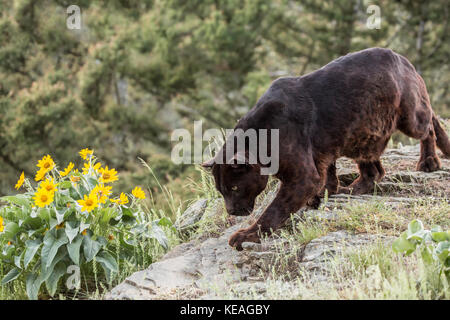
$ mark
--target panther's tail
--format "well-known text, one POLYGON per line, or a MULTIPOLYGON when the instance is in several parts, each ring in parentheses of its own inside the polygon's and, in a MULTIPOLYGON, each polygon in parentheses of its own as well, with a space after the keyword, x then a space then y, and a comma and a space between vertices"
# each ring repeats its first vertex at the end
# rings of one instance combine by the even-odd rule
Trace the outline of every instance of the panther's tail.
POLYGON ((450 158, 450 140, 445 130, 440 123, 436 115, 434 113, 432 121, 436 137, 436 143, 439 148, 443 153, 446 158, 450 158))

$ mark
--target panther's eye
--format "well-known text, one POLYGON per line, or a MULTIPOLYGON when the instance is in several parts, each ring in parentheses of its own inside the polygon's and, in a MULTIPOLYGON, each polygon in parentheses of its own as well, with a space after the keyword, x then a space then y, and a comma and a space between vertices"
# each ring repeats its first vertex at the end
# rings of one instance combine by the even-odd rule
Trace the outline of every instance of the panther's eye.
POLYGON ((237 191, 238 190, 238 186, 234 186, 230 189, 232 189, 232 191, 237 191))

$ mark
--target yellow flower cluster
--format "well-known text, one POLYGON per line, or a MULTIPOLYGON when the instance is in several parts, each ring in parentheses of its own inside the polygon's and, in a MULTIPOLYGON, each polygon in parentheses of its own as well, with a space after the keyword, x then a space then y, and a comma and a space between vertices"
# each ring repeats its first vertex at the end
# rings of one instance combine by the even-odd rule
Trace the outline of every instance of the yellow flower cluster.
POLYGON ((98 198, 96 194, 95 194, 91 191, 92 192, 88 195, 84 195, 84 199, 78 201, 82 208, 81 209, 82 213, 84 211, 89 212, 98 207, 98 198))
POLYGON ((41 207, 41 208, 53 202, 54 199, 54 195, 57 190, 56 186, 58 185, 54 183, 53 178, 47 178, 46 180, 41 183, 33 198, 36 206, 41 207))
POLYGON ((3 221, 3 219, 0 215, 0 232, 3 232, 4 228, 3 221))
POLYGON ((38 161, 37 167, 39 167, 39 169, 37 173, 36 172, 35 180, 37 181, 41 181, 49 171, 51 171, 55 166, 55 164, 53 160, 50 155, 47 155, 42 158, 42 159, 38 161))
POLYGON ((108 183, 113 182, 118 180, 117 173, 118 172, 114 169, 108 169, 108 166, 105 166, 105 168, 100 168, 99 171, 101 175, 100 178, 100 182, 103 183, 108 183))
POLYGON ((123 205, 128 203, 129 201, 127 196, 122 192, 120 195, 120 197, 116 199, 111 199, 111 202, 115 203, 119 205, 123 205))
MULTIPOLYGON (((105 204, 108 200, 112 203, 119 205, 124 205, 129 203, 128 196, 122 192, 118 198, 113 199, 108 199, 112 192, 112 187, 104 185, 118 180, 118 172, 113 168, 101 167, 101 163, 96 161, 92 150, 85 148, 79 152, 81 158, 89 161, 84 164, 82 175, 92 175, 97 178, 99 183, 92 189, 88 195, 84 195, 82 199, 77 201, 80 206, 82 212, 90 212, 99 206, 99 204, 105 204)), ((53 203, 58 184, 54 180, 49 174, 46 179, 41 182, 33 198, 35 205, 41 208, 53 203)), ((50 155, 46 155, 36 164, 39 168, 35 180, 40 181, 44 179, 47 174, 56 167, 54 162, 50 155)), ((61 178, 68 176, 74 187, 76 187, 76 183, 82 180, 77 168, 74 170, 74 163, 70 162, 64 170, 58 172, 61 178)), ((145 192, 139 187, 135 187, 132 191, 133 196, 137 199, 145 199, 145 192)), ((15 187, 17 190, 23 185, 25 177, 23 171, 15 187)))
POLYGON ((105 203, 111 193, 112 186, 105 186, 102 184, 100 185, 96 185, 96 186, 92 191, 93 194, 97 196, 98 202, 102 204, 105 203))
POLYGON ((132 191, 132 193, 136 198, 141 199, 145 199, 145 194, 143 190, 139 187, 135 187, 132 191))
POLYGON ((93 150, 91 150, 87 148, 83 149, 79 152, 79 153, 82 159, 87 160, 88 160, 88 155, 93 155, 93 150))

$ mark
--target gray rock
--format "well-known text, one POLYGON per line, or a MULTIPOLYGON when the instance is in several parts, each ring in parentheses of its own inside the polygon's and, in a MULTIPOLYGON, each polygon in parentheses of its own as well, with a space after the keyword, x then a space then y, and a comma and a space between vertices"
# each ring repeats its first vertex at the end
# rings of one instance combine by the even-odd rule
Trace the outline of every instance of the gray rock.
POLYGON ((184 213, 181 214, 177 219, 174 225, 180 231, 184 231, 193 227, 202 217, 208 204, 208 199, 199 199, 187 208, 184 213))
MULTIPOLYGON (((244 251, 239 252, 229 247, 228 242, 229 236, 243 225, 239 224, 229 228, 218 238, 212 238, 200 243, 183 244, 182 250, 174 249, 178 254, 168 254, 160 261, 152 264, 148 269, 136 273, 132 275, 106 295, 105 299, 159 299, 163 296, 168 298, 173 297, 176 292, 192 292, 192 290, 199 290, 199 298, 212 298, 215 292, 220 292, 234 285, 234 290, 255 290, 262 293, 265 279, 261 275, 261 271, 266 271, 276 256, 276 248, 286 244, 283 239, 267 239, 261 244, 243 243, 244 251)), ((328 256, 348 248, 374 243, 378 236, 365 234, 359 235, 353 235, 345 231, 337 231, 312 241, 305 246, 300 265, 311 272, 318 272, 323 278, 323 273, 326 268, 324 262, 328 256)))
POLYGON ((317 221, 325 221, 323 220, 330 221, 334 221, 338 219, 339 215, 336 211, 330 210, 327 207, 327 210, 308 210, 304 212, 301 214, 302 218, 317 221))

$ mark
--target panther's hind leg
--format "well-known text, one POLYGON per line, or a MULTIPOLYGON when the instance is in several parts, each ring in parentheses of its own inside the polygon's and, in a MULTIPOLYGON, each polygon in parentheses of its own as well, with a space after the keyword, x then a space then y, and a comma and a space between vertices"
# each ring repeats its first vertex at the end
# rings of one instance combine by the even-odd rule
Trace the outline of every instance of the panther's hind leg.
POLYGON ((430 128, 428 136, 420 141, 421 150, 420 151, 420 158, 416 168, 418 171, 431 172, 441 169, 441 163, 439 158, 436 153, 436 136, 433 127, 430 128))
POLYGON ((373 191, 375 183, 381 181, 385 173, 385 171, 380 161, 381 160, 371 161, 372 162, 361 161, 357 162, 360 173, 359 177, 348 187, 344 188, 339 188, 339 192, 346 193, 351 193, 355 195, 368 193, 373 191))
POLYGON ((417 111, 408 117, 403 118, 399 123, 399 128, 402 132, 411 137, 420 140, 420 158, 416 168, 419 171, 430 172, 439 170, 441 166, 440 160, 436 153, 436 136, 433 123, 432 122, 432 113, 431 109, 424 108, 424 109, 417 111))
POLYGON ((402 114, 397 124, 398 129, 410 137, 420 140, 421 148, 419 161, 416 168, 420 171, 429 172, 438 170, 441 166, 440 161, 436 153, 436 139, 439 138, 439 146, 442 147, 444 154, 448 143, 450 145, 445 133, 440 126, 438 121, 433 121, 434 114, 430 103, 428 94, 423 80, 418 74, 417 81, 417 86, 420 90, 413 90, 409 87, 409 91, 404 92, 400 106, 402 114), (438 137, 436 134, 438 131, 438 137))

